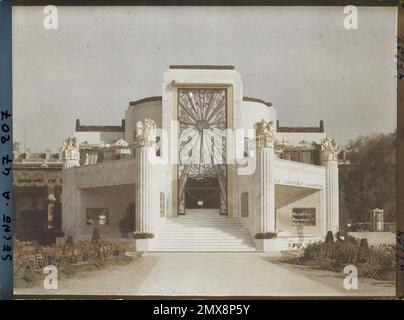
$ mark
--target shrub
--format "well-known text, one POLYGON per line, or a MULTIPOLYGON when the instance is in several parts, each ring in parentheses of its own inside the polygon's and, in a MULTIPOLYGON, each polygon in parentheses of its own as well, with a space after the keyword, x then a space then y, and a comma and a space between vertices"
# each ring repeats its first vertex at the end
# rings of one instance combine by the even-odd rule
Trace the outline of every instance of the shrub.
POLYGON ((74 245, 74 239, 72 235, 70 235, 66 238, 65 243, 66 245, 70 245, 70 246, 74 245))
POLYGON ((344 264, 353 263, 358 255, 359 250, 359 246, 355 243, 347 241, 339 241, 334 244, 334 250, 335 254, 336 262, 344 264))
POLYGON ((96 241, 77 241, 76 243, 68 245, 64 244, 63 245, 41 246, 33 243, 29 244, 25 244, 15 241, 14 254, 14 275, 17 285, 25 286, 33 281, 32 275, 36 277, 38 281, 44 281, 39 275, 42 273, 33 272, 38 266, 41 268, 49 264, 55 265, 63 276, 82 270, 93 270, 94 267, 98 268, 104 265, 129 262, 132 258, 125 256, 125 252, 133 249, 133 244, 127 243, 122 243, 100 239, 96 241), (86 262, 78 267, 77 262, 86 262), (37 255, 41 255, 41 259, 37 260, 37 255), (32 257, 35 257, 36 262, 32 262, 32 257))
POLYGON ((348 232, 346 231, 338 231, 336 234, 336 241, 346 241, 349 237, 348 232))
POLYGON ((335 271, 348 264, 365 263, 381 267, 381 272, 380 276, 384 279, 392 279, 394 273, 395 253, 395 246, 380 246, 379 248, 369 247, 366 239, 362 239, 361 242, 352 237, 349 238, 345 241, 329 242, 319 242, 311 244, 304 248, 303 256, 301 260, 305 265, 319 265, 323 259, 330 259, 332 265, 335 271))
POLYGON ((334 237, 332 231, 328 231, 326 235, 325 242, 326 243, 334 243, 334 237))
POLYGON ((346 240, 346 241, 350 243, 357 244, 357 245, 359 244, 359 240, 356 238, 350 235, 349 234, 346 240))
POLYGON ((373 249, 369 249, 369 255, 371 259, 371 263, 378 264, 384 267, 389 267, 394 266, 396 261, 395 250, 387 250, 375 249, 371 248, 373 249))
POLYGON ((368 242, 366 238, 364 238, 360 240, 360 249, 363 250, 369 250, 369 246, 368 242))
POLYGON ((329 256, 333 253, 334 249, 334 243, 317 242, 308 245, 304 248, 303 257, 303 259, 308 260, 316 260, 320 258, 328 257, 329 256))
POLYGON ((277 237, 277 233, 275 232, 267 232, 263 233, 258 233, 255 235, 255 239, 272 239, 277 237))
POLYGON ((134 232, 133 233, 134 239, 151 239, 155 237, 153 233, 148 233, 136 231, 134 232))
POLYGON ((98 228, 96 226, 93 230, 92 236, 91 240, 94 241, 98 240, 102 237, 100 237, 100 232, 98 228))

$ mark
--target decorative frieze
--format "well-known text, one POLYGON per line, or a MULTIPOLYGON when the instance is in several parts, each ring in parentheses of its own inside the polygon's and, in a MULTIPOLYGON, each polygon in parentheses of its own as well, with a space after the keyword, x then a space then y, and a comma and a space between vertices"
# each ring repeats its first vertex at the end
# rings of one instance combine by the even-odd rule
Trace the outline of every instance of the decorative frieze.
POLYGON ((33 170, 14 170, 13 175, 13 185, 16 187, 53 187, 62 185, 62 177, 60 171, 55 171, 33 170))

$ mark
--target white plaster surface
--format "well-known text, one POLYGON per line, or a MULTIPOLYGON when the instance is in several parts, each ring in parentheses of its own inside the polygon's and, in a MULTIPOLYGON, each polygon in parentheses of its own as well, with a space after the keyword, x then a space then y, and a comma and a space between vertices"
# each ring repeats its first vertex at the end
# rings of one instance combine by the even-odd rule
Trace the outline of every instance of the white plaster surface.
POLYGON ((264 119, 267 121, 273 121, 275 130, 276 130, 276 112, 274 108, 266 105, 262 103, 247 101, 243 101, 241 105, 241 119, 240 128, 249 129, 254 129, 254 124, 264 119))
POLYGON ((293 186, 311 188, 319 189, 323 189, 325 185, 325 171, 324 167, 307 164, 286 160, 276 159, 274 162, 274 174, 275 184, 289 185, 293 186))

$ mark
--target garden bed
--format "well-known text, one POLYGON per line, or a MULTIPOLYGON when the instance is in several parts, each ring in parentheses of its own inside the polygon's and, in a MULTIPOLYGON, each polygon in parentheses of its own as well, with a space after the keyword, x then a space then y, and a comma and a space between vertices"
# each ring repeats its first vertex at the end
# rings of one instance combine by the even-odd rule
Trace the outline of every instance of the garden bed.
POLYGON ((359 277, 370 278, 377 280, 394 280, 395 276, 395 245, 390 245, 368 246, 367 241, 363 240, 360 241, 354 238, 350 237, 346 240, 340 240, 335 241, 331 240, 324 242, 319 242, 307 245, 301 252, 298 257, 294 256, 293 259, 288 259, 288 255, 285 252, 283 262, 295 264, 299 264, 314 268, 336 272, 343 273, 346 266, 351 265, 356 266, 359 277))
POLYGON ((41 246, 37 244, 27 243, 23 243, 17 240, 14 241, 14 286, 17 288, 33 287, 41 283, 47 274, 42 271, 44 267, 50 265, 56 266, 58 271, 58 280, 75 276, 84 271, 89 271, 98 270, 113 265, 126 264, 140 257, 140 253, 130 257, 125 254, 129 251, 133 251, 132 245, 128 244, 119 243, 109 240, 103 240, 99 239, 94 241, 81 241, 74 244, 70 244, 46 246, 41 246))

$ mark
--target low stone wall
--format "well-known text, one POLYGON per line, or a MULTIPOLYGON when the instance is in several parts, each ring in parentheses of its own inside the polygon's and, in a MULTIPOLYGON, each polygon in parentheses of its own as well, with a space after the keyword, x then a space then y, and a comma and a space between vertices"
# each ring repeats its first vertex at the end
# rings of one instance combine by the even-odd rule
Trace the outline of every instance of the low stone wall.
POLYGON ((369 245, 391 244, 395 244, 396 242, 396 237, 395 233, 391 232, 349 232, 349 235, 354 237, 358 239, 363 239, 363 238, 367 239, 369 245))

